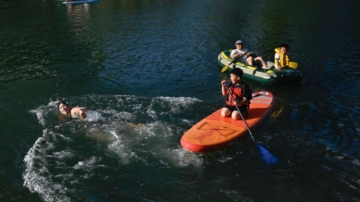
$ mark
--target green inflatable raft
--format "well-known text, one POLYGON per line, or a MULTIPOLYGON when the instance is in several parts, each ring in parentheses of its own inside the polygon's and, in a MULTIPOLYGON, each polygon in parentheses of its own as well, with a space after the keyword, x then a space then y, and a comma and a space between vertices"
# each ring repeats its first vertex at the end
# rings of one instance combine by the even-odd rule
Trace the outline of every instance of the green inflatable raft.
POLYGON ((272 68, 270 70, 266 70, 260 69, 254 66, 250 66, 240 62, 232 63, 233 59, 229 57, 232 50, 225 50, 218 55, 217 61, 221 68, 227 67, 226 71, 230 71, 234 68, 239 68, 243 70, 243 76, 247 79, 255 81, 265 85, 273 85, 284 84, 299 83, 303 78, 302 74, 299 70, 291 68, 285 68, 281 70, 277 70, 273 68, 274 64, 273 62, 267 61, 267 65, 272 68))

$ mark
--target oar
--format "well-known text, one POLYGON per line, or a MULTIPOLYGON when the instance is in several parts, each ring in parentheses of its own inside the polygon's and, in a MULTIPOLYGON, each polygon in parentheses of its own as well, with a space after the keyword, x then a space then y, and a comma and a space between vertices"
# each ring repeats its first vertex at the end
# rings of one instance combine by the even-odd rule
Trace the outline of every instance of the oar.
POLYGON ((221 69, 221 72, 225 72, 231 64, 235 62, 237 58, 234 58, 236 59, 232 59, 234 60, 228 64, 221 69))
POLYGON ((237 60, 247 53, 248 52, 250 51, 246 51, 245 53, 240 56, 239 56, 235 58, 227 65, 222 68, 221 72, 225 72, 232 63, 236 62, 236 60, 237 60))
POLYGON ((296 69, 298 67, 298 63, 296 62, 289 62, 289 67, 293 69, 296 69))
MULTIPOLYGON (((252 139, 256 144, 259 149, 260 149, 260 153, 262 157, 262 158, 265 162, 269 164, 273 164, 278 162, 277 158, 273 155, 267 150, 266 149, 263 145, 255 140, 246 121, 245 120, 237 105, 235 105, 236 108, 245 124, 248 131, 252 139)), ((225 82, 224 85, 225 86, 233 101, 234 103, 235 101, 232 94, 226 84, 225 82)))

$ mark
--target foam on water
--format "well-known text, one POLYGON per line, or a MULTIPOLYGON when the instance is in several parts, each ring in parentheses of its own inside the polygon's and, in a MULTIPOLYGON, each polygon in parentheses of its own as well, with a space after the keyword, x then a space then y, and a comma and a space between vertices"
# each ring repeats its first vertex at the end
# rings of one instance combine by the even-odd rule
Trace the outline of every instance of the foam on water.
POLYGON ((73 157, 75 155, 74 152, 68 149, 65 149, 65 150, 57 152, 55 152, 53 153, 53 157, 59 159, 64 159, 73 157))
MULTIPOLYGON (((53 180, 54 175, 47 170, 48 162, 45 157, 48 155, 48 151, 54 148, 53 144, 47 142, 51 139, 62 138, 67 141, 62 135, 51 132, 44 130, 43 136, 38 139, 34 144, 32 148, 28 152, 24 159, 26 169, 23 176, 24 180, 24 186, 28 187, 31 192, 35 192, 39 194, 45 201, 70 201, 70 197, 69 199, 65 194, 69 191, 68 188, 60 184, 53 180)), ((57 153, 55 156, 59 156, 57 153)))
POLYGON ((191 165, 197 167, 201 167, 203 164, 203 159, 201 156, 201 155, 190 152, 183 149, 174 149, 172 152, 173 156, 173 160, 175 161, 178 166, 183 167, 191 165))
POLYGON ((117 139, 119 139, 119 137, 117 136, 115 131, 110 131, 111 134, 117 139))
POLYGON ((192 104, 199 102, 203 102, 200 100, 195 98, 181 97, 162 97, 162 96, 154 99, 154 102, 159 103, 163 106, 166 107, 170 107, 170 109, 169 113, 176 113, 174 114, 181 112, 181 110, 189 108, 192 104))
POLYGON ((117 139, 117 140, 108 145, 109 150, 117 154, 120 159, 120 162, 124 165, 128 164, 131 158, 132 158, 135 156, 135 152, 132 151, 130 147, 130 149, 122 142, 120 138, 117 139))
POLYGON ((172 136, 173 134, 172 127, 164 123, 157 121, 158 122, 149 123, 145 125, 139 126, 141 127, 136 127, 135 129, 141 136, 139 137, 142 137, 146 139, 150 137, 154 137, 155 136, 159 137, 159 136, 163 137, 172 136))
POLYGON ((30 110, 30 112, 35 114, 37 117, 39 121, 39 124, 44 126, 45 124, 45 119, 44 117, 49 114, 50 111, 51 113, 51 109, 52 109, 57 106, 57 102, 55 101, 50 101, 46 106, 44 105, 41 106, 36 109, 32 110, 30 110))
POLYGON ((99 112, 90 110, 88 111, 86 111, 86 118, 85 120, 89 122, 94 122, 102 120, 104 120, 104 116, 103 118, 102 116, 99 112))
POLYGON ((81 169, 90 170, 95 167, 96 163, 99 161, 98 158, 93 156, 89 159, 83 160, 85 161, 80 161, 74 166, 72 167, 75 169, 81 169))
POLYGON ((99 169, 106 173, 109 168, 107 164, 114 161, 105 161, 101 159, 114 159, 120 167, 115 169, 135 163, 141 163, 151 168, 157 165, 162 165, 166 167, 183 167, 190 166, 200 168, 203 163, 202 156, 180 149, 178 137, 184 129, 176 125, 168 123, 169 115, 177 123, 182 123, 187 119, 182 117, 181 112, 185 109, 191 109, 193 104, 201 101, 194 98, 159 97, 155 98, 146 98, 118 95, 100 96, 91 95, 89 96, 71 98, 71 100, 79 102, 83 99, 90 105, 86 120, 76 119, 60 120, 61 116, 56 107, 57 101, 52 101, 29 112, 36 114, 39 122, 45 129, 42 134, 30 149, 24 159, 26 169, 23 175, 24 185, 32 192, 38 193, 44 201, 71 201, 75 197, 79 197, 78 188, 87 179, 92 179, 99 169))
POLYGON ((45 120, 43 116, 43 107, 41 107, 35 110, 30 110, 30 112, 35 114, 37 117, 39 121, 40 126, 41 125, 45 125, 45 120))

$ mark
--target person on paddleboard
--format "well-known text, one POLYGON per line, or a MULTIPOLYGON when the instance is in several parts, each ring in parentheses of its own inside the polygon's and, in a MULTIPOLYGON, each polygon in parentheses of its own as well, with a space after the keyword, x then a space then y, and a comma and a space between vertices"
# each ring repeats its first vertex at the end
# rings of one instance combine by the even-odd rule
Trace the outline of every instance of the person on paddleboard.
POLYGON ((252 91, 246 83, 242 81, 243 71, 239 68, 234 68, 230 73, 230 83, 225 80, 221 81, 221 86, 222 86, 221 90, 223 96, 227 96, 225 105, 222 109, 221 116, 226 117, 231 116, 235 120, 242 119, 236 107, 237 106, 245 119, 248 115, 248 107, 250 103, 252 96, 252 91))
POLYGON ((88 108, 84 107, 75 107, 71 108, 67 103, 63 101, 59 101, 58 106, 58 108, 61 114, 68 115, 69 115, 73 118, 77 118, 79 117, 83 119, 87 118, 86 117, 86 113, 84 111, 88 108))
POLYGON ((252 66, 254 65, 254 62, 260 62, 262 66, 262 69, 269 69, 266 62, 265 62, 261 56, 257 56, 252 52, 245 48, 243 48, 243 41, 241 40, 237 40, 235 43, 236 49, 232 50, 230 57, 233 59, 237 59, 238 61, 249 65, 252 66))
POLYGON ((277 70, 281 70, 281 69, 289 66, 289 58, 288 53, 289 47, 286 43, 282 44, 277 48, 275 48, 274 65, 274 66, 277 70))

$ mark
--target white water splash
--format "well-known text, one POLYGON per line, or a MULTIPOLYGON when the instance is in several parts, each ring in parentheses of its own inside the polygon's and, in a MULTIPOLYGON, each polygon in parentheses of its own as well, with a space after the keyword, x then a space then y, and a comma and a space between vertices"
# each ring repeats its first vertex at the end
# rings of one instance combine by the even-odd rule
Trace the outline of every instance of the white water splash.
POLYGON ((58 103, 54 101, 50 101, 46 106, 43 105, 39 107, 36 109, 31 110, 28 112, 33 113, 37 116, 38 121, 39 119, 39 124, 44 126, 45 124, 45 120, 44 116, 48 114, 52 109, 54 109, 55 106, 56 108, 56 103, 58 103))
POLYGON ((31 110, 28 112, 34 113, 36 116, 39 122, 39 124, 44 126, 45 124, 45 120, 43 116, 44 112, 44 107, 40 107, 37 109, 31 110))
POLYGON ((88 111, 86 111, 86 117, 85 121, 90 122, 96 122, 102 120, 104 120, 104 116, 103 118, 102 116, 99 112, 90 110, 88 111))
POLYGON ((180 112, 181 108, 182 107, 187 108, 193 104, 197 102, 203 102, 200 100, 195 98, 183 97, 162 97, 162 96, 155 99, 156 100, 164 101, 171 104, 171 110, 173 113, 177 113, 180 112))
MULTIPOLYGON (((91 177, 99 166, 106 169, 107 165, 99 165, 102 157, 108 153, 97 153, 103 144, 110 153, 110 158, 115 157, 124 167, 134 162, 141 162, 150 167, 154 157, 159 159, 160 164, 170 168, 191 166, 200 168, 204 162, 201 156, 181 149, 172 149, 178 128, 164 121, 164 115, 174 115, 189 107, 195 102, 201 102, 194 98, 161 97, 155 98, 141 98, 143 103, 135 103, 140 99, 135 96, 91 96, 83 99, 92 99, 88 103, 96 103, 103 107, 105 103, 111 103, 105 109, 89 106, 94 110, 86 111, 88 117, 84 120, 78 119, 65 121, 59 120, 58 116, 49 116, 50 113, 58 113, 56 107, 57 101, 51 101, 46 105, 30 111, 36 114, 39 124, 49 129, 44 131, 42 136, 34 144, 28 152, 24 159, 26 169, 23 175, 24 185, 33 193, 38 193, 44 201, 73 201, 72 197, 77 195, 76 188, 83 180, 91 177), (77 154, 77 147, 68 148, 64 142, 70 142, 74 140, 72 134, 76 139, 84 135, 89 146, 95 150, 91 156, 81 159, 81 155, 77 154), (154 119, 143 124, 136 121, 139 117, 149 116, 144 120, 154 119), (50 132, 50 127, 61 133, 50 132), (69 138, 59 133, 69 134, 69 138), (80 169, 84 174, 78 175, 80 169), (152 146, 148 145, 150 139, 152 146), (71 161, 78 158, 75 163, 71 161), (159 116, 162 120, 157 120, 159 116), (45 120, 50 118, 54 120, 45 120)), ((184 119, 179 119, 180 122, 188 122, 184 119)))
POLYGON ((77 169, 90 170, 96 167, 96 163, 100 160, 96 157, 94 156, 89 159, 83 161, 79 161, 75 166, 72 167, 75 169, 77 169))
POLYGON ((117 136, 115 131, 110 131, 111 134, 117 139, 119 139, 119 137, 117 136))
MULTIPOLYGON (((70 190, 66 187, 50 179, 54 176, 49 172, 47 168, 48 164, 45 158, 48 154, 48 150, 54 148, 53 144, 49 143, 47 139, 50 138, 61 138, 67 141, 67 138, 59 134, 58 134, 44 130, 43 136, 39 138, 34 144, 32 148, 28 152, 24 159, 26 165, 26 169, 23 176, 24 181, 23 185, 29 189, 32 193, 36 192, 46 201, 54 202, 61 201, 72 201, 66 195, 70 190)), ((57 158, 58 157, 63 155, 56 154, 57 158)))
POLYGON ((134 151, 133 153, 131 150, 131 148, 127 147, 124 143, 119 137, 117 140, 108 145, 109 150, 117 154, 119 157, 121 161, 121 163, 125 165, 129 163, 130 159, 136 156, 134 151))
POLYGON ((139 127, 135 127, 134 130, 138 132, 141 136, 139 137, 143 137, 146 139, 150 137, 156 137, 154 136, 160 137, 158 136, 165 137, 173 136, 173 132, 170 126, 161 122, 157 121, 158 122, 149 123, 145 125, 139 127))
POLYGON ((185 150, 183 149, 177 149, 173 150, 173 158, 177 163, 177 165, 181 167, 185 167, 191 165, 195 167, 201 167, 203 164, 203 159, 200 154, 196 154, 185 150))

